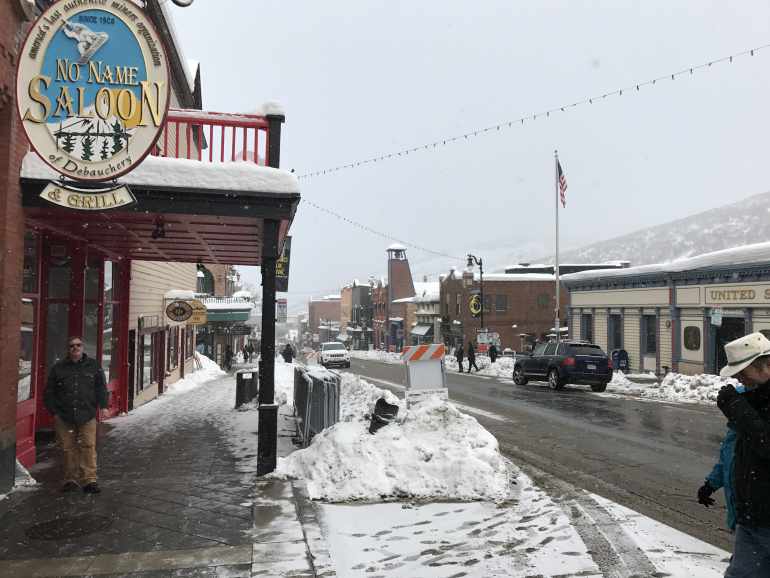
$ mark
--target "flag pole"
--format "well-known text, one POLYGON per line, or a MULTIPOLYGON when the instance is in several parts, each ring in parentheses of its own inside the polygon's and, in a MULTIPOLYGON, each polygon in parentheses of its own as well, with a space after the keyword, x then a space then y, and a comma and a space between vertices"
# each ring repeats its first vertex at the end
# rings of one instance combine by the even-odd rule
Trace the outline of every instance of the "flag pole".
POLYGON ((555 294, 556 298, 555 311, 555 322, 556 342, 559 343, 560 339, 560 294, 559 271, 559 196, 558 151, 555 149, 554 154, 555 195, 554 199, 555 203, 555 263, 554 267, 555 279, 555 294))

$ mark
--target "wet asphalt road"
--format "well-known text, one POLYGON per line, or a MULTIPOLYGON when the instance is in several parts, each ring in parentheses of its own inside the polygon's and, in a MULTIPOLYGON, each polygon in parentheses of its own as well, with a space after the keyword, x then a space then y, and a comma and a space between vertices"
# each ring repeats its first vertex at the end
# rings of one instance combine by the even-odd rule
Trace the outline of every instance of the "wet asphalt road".
MULTIPOLYGON (((719 444, 725 432, 725 419, 715 407, 691 404, 681 405, 646 401, 610 394, 594 394, 588 387, 568 385, 563 391, 552 391, 543 383, 531 382, 524 386, 516 386, 511 380, 453 373, 447 375, 450 399, 480 411, 473 414, 499 441, 502 452, 520 466, 549 492, 559 492, 559 479, 607 498, 721 548, 731 551, 731 538, 725 527, 725 512, 721 492, 716 495, 717 505, 709 510, 696 502, 694 495, 717 459, 719 444)), ((349 371, 366 377, 380 387, 404 383, 404 371, 401 365, 354 359, 349 371)), ((403 390, 392 386, 392 390, 403 397, 403 390)))

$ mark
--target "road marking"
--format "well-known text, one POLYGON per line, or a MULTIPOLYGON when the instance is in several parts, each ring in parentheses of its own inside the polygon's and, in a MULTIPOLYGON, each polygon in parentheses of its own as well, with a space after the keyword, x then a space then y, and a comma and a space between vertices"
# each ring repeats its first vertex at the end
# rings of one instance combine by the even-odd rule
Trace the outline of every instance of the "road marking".
MULTIPOLYGON (((450 399, 449 401, 459 409, 465 412, 501 422, 510 422, 510 419, 495 413, 470 406, 450 399)), ((397 389, 400 391, 404 391, 407 389, 404 385, 389 381, 362 375, 360 377, 373 383, 378 384, 397 389)))

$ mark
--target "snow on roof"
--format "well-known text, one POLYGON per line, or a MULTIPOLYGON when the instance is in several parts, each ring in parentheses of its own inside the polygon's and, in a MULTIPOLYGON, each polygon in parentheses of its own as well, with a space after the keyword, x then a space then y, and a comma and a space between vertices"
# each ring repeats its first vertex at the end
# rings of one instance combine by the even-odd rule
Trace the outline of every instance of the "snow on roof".
MULTIPOLYGON (((525 273, 517 274, 493 273, 493 274, 484 274, 484 281, 508 281, 512 282, 555 281, 555 276, 551 274, 525 273)), ((474 275, 474 281, 480 281, 480 276, 477 271, 474 275)))
POLYGON ((178 299, 183 300, 194 299, 195 295, 194 291, 190 290, 173 289, 168 291, 164 294, 164 298, 167 299, 174 300, 178 299))
POLYGON ((195 79, 197 75, 200 64, 197 60, 187 59, 186 62, 185 72, 190 92, 194 92, 195 88, 195 79))
POLYGON ((205 304, 207 310, 248 310, 252 309, 252 303, 245 301, 237 301, 231 298, 211 298, 205 299, 200 300, 205 304))
POLYGON ((437 280, 432 282, 414 282, 415 294, 414 302, 425 302, 440 301, 440 284, 437 280))
POLYGON ((232 296, 234 298, 239 298, 252 299, 253 296, 252 293, 246 290, 240 290, 235 292, 234 292, 232 296))
POLYGON ((390 321, 399 322, 403 322, 403 318, 401 317, 390 317, 389 319, 390 321))
MULTIPOLYGON (((119 178, 123 184, 141 186, 161 186, 173 188, 253 192, 273 194, 299 193, 299 184, 295 175, 283 170, 257 165, 251 162, 210 163, 193 160, 159 157, 149 155, 134 170, 119 178)), ((22 178, 45 180, 57 180, 60 175, 52 170, 35 152, 31 151, 24 156, 21 173, 22 178)))
POLYGON ((390 251, 399 251, 397 250, 405 251, 406 247, 404 245, 397 243, 395 243, 391 245, 385 250, 390 251))
POLYGON ((286 116, 285 109, 282 104, 276 101, 267 101, 258 105, 254 113, 260 116, 276 115, 281 116, 286 116))
POLYGON ((577 281, 590 279, 611 278, 650 274, 675 273, 714 267, 749 265, 763 263, 770 263, 770 242, 764 242, 755 244, 741 246, 676 260, 666 263, 645 265, 618 269, 591 270, 562 276, 563 281, 577 281))

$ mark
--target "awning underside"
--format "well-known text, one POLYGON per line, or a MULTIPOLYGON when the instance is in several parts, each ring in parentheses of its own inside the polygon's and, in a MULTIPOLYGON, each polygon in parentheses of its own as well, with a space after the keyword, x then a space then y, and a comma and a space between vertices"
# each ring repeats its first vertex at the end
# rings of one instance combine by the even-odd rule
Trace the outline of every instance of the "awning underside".
MULTIPOLYGON (((238 265, 259 265, 261 261, 263 219, 245 217, 173 214, 131 213, 118 211, 84 212, 62 210, 55 208, 29 207, 24 209, 27 228, 50 233, 83 242, 111 257, 170 262, 196 262, 238 265)), ((281 228, 285 232, 289 225, 286 221, 281 228)))

